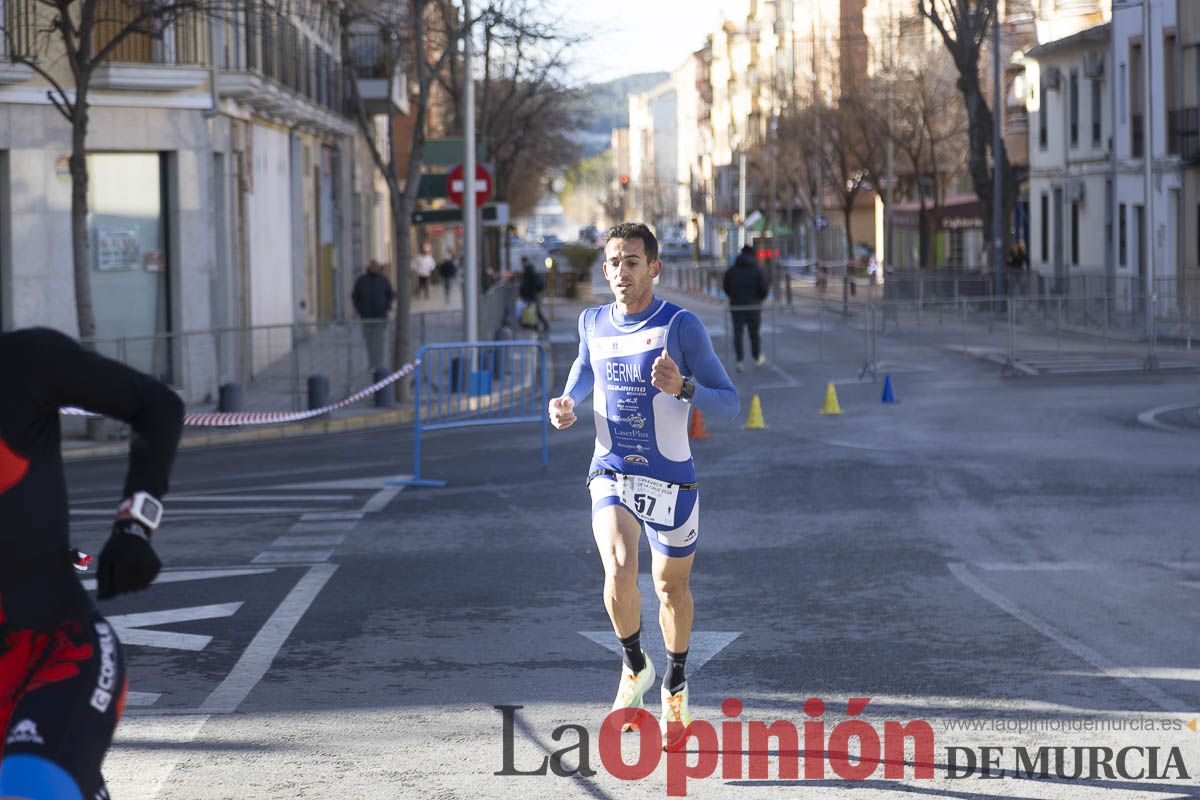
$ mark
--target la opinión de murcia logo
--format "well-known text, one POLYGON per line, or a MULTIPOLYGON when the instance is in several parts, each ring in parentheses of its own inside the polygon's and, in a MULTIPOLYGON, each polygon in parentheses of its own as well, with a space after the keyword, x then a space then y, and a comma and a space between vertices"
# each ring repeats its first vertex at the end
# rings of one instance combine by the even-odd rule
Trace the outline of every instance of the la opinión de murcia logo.
MULTIPOLYGON (((682 733, 682 742, 665 753, 667 796, 680 797, 688 794, 688 782, 718 775, 723 780, 801 780, 800 762, 803 756, 803 780, 825 780, 832 775, 847 781, 877 780, 881 765, 884 780, 933 779, 939 765, 949 779, 972 778, 1190 780, 1180 749, 1143 746, 1119 748, 1087 746, 1057 747, 945 747, 945 763, 935 764, 935 733, 928 720, 884 721, 881 727, 862 718, 871 698, 849 698, 846 708, 847 717, 827 730, 825 701, 813 697, 802 704, 807 719, 799 726, 788 720, 742 722, 743 702, 729 697, 720 706, 725 719, 717 723, 696 719, 681 732, 679 723, 670 723, 668 737, 674 742, 682 733), (774 776, 771 769, 772 757, 778 762, 774 776), (913 755, 906 761, 906 746, 913 755)), ((619 709, 609 714, 599 726, 598 752, 601 767, 619 780, 640 781, 656 772, 664 758, 658 719, 644 709, 619 709), (637 725, 638 753, 632 764, 624 761, 621 726, 628 721, 637 725)), ((554 728, 550 738, 565 745, 534 764, 516 765, 514 724, 521 705, 494 705, 502 714, 503 766, 496 776, 523 776, 594 777, 597 773, 592 767, 591 735, 584 725, 568 724, 554 728)))

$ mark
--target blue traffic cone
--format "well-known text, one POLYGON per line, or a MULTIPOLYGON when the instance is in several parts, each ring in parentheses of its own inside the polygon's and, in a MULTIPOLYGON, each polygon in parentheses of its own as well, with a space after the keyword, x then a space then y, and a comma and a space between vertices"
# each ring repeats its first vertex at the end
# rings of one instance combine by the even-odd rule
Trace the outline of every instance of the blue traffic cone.
POLYGON ((882 403, 889 404, 894 404, 899 402, 895 395, 892 378, 889 374, 885 376, 885 381, 882 396, 882 403))

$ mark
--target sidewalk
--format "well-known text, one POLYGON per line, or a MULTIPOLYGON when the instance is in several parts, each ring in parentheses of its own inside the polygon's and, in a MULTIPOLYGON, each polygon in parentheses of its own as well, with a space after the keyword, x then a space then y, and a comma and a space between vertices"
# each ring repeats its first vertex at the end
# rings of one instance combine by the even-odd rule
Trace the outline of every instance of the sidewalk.
MULTIPOLYGON (((408 424, 414 420, 414 405, 411 401, 388 408, 375 408, 373 396, 351 406, 314 419, 299 422, 256 426, 185 428, 179 449, 188 449, 338 433, 408 424)), ((306 375, 318 370, 322 362, 331 363, 339 358, 344 359, 337 367, 346 371, 346 379, 331 383, 330 402, 335 402, 371 384, 363 346, 358 337, 352 336, 344 343, 322 349, 319 343, 305 345, 277 368, 269 369, 257 378, 255 386, 244 392, 246 412, 301 410, 292 391, 282 387, 289 383, 296 364, 304 364, 306 375), (352 385, 350 374, 363 377, 352 385)), ((414 298, 412 303, 414 352, 424 343, 438 341, 456 341, 461 339, 461 291, 453 291, 448 303, 440 286, 434 285, 428 298, 414 298)), ((558 299, 542 303, 553 328, 545 341, 553 375, 553 345, 576 342, 576 321, 581 310, 595 301, 585 296, 577 300, 558 299)), ((128 428, 122 427, 118 437, 108 442, 70 436, 64 431, 62 448, 64 461, 125 455, 128 451, 128 428)), ((215 411, 215 403, 189 404, 187 414, 215 411)), ((532 332, 517 330, 515 338, 533 340, 532 332)))

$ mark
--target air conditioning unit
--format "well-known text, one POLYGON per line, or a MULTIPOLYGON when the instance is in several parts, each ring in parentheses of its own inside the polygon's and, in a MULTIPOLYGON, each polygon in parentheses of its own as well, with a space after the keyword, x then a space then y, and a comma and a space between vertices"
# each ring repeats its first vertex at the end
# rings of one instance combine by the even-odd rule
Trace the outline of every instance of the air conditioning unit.
POLYGON ((1049 89, 1058 90, 1061 78, 1061 70, 1057 67, 1049 66, 1042 73, 1042 77, 1041 81, 1043 89, 1049 89))
POLYGON ((1078 179, 1068 181, 1066 194, 1069 202, 1083 204, 1086 199, 1086 184, 1084 180, 1078 179))
POLYGON ((1097 79, 1103 77, 1104 73, 1104 54, 1098 51, 1084 52, 1083 59, 1084 73, 1085 77, 1092 79, 1097 79))

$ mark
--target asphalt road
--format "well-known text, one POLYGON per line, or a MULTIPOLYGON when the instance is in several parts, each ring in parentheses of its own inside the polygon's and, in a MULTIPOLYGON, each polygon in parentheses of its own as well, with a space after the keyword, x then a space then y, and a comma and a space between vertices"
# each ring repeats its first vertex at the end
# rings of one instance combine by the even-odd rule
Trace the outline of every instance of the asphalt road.
MULTIPOLYGON (((781 778, 773 744, 768 780, 720 770, 685 784, 692 797, 1189 797, 1199 795, 1200 735, 1185 727, 1200 711, 1200 541, 1196 540, 1198 430, 1161 430, 1137 422, 1140 412, 1195 401, 1194 377, 1184 376, 1000 377, 996 364, 936 346, 890 343, 880 368, 892 375, 900 404, 880 404, 881 383, 858 381, 859 333, 801 317, 777 320, 776 358, 735 378, 744 402, 738 421, 705 420, 712 440, 693 443, 704 501, 694 585, 698 615, 689 673, 694 716, 715 723, 725 769, 754 747, 725 734, 722 700, 741 699, 743 723, 790 721, 803 730, 806 698, 824 700, 825 747, 805 748, 799 780, 781 778), (873 698, 860 717, 882 736, 886 721, 926 720, 934 734, 935 777, 916 778, 911 741, 902 780, 885 776, 882 765, 859 781, 834 772, 847 744, 828 741, 855 696, 873 698), (1128 748, 1127 774, 1146 768, 1153 747, 1159 775, 1072 780, 1046 779, 1013 777, 1019 747, 1065 746, 1066 770, 1098 748, 1128 748), (949 762, 991 746, 1005 778, 947 777, 949 762), (743 430, 751 395, 760 396, 768 429, 743 430), (818 415, 830 381, 836 382, 843 415, 818 415), (824 761, 823 776, 804 780, 804 764, 824 761)), ((592 431, 586 422, 551 436, 550 469, 542 469, 534 426, 478 428, 429 435, 422 472, 449 482, 445 488, 388 488, 388 478, 412 473, 412 430, 390 430, 181 452, 157 544, 168 570, 151 591, 103 605, 125 639, 134 694, 105 770, 115 800, 318 797, 394 798, 657 797, 683 766, 666 759, 644 780, 618 780, 601 760, 600 730, 620 669, 599 594, 601 585, 584 484, 592 431), (584 728, 592 777, 505 775, 504 719, 497 705, 514 705, 510 771, 534 771, 548 753, 577 744, 584 728)), ((110 459, 69 465, 77 545, 98 549, 124 465, 110 459)), ((663 667, 654 598, 645 594, 646 648, 663 667)), ((572 349, 569 323, 558 323, 558 378, 572 349)), ((638 738, 625 736, 624 757, 636 762, 638 738)), ((578 749, 563 758, 563 772, 579 764, 578 749)), ((691 763, 718 757, 704 744, 691 763)))

